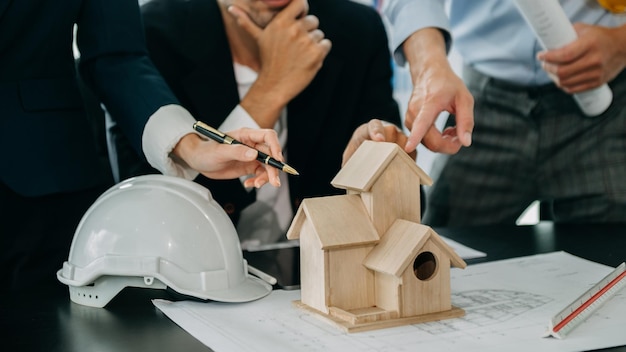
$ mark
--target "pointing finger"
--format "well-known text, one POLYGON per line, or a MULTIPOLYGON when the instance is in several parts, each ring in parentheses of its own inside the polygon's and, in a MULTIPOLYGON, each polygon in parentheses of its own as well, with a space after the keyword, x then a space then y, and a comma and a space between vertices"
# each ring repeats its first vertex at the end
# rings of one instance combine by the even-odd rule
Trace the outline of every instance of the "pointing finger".
POLYGON ((258 26, 253 22, 245 11, 238 7, 234 5, 228 7, 228 11, 235 17, 239 26, 249 33, 253 38, 258 39, 264 30, 258 26))

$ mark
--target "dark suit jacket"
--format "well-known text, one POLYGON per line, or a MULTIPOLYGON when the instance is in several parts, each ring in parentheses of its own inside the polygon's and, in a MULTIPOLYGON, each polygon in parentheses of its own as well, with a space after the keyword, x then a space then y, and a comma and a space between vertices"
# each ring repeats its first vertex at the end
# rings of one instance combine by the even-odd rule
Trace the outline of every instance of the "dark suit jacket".
MULTIPOLYGON (((320 28, 332 42, 333 46, 320 71, 308 87, 287 105, 288 131, 287 162, 300 172, 300 176, 289 178, 290 196, 295 210, 302 198, 345 193, 332 187, 330 182, 341 167, 342 154, 355 128, 373 118, 380 118, 400 125, 398 106, 392 96, 392 77, 391 60, 386 33, 379 14, 371 8, 346 0, 309 0, 310 12, 320 19, 320 28)), ((237 87, 233 69, 233 63, 220 12, 216 0, 154 0, 141 7, 150 56, 182 104, 197 118, 217 128, 239 102, 237 87)), ((250 194, 242 187, 239 180, 222 181, 198 179, 210 189, 214 197, 226 210, 236 222, 239 212, 254 200, 254 191, 250 194)))
POLYGON ((144 126, 149 116, 164 104, 177 103, 176 99, 152 65, 147 55, 137 0, 0 0, 0 149, 3 153, 0 180, 16 192, 28 196, 32 196, 80 190, 111 182, 110 172, 100 160, 95 145, 95 141, 78 86, 72 47, 73 24, 78 24, 78 46, 81 53, 80 70, 87 83, 116 117, 134 146, 139 150, 144 126))

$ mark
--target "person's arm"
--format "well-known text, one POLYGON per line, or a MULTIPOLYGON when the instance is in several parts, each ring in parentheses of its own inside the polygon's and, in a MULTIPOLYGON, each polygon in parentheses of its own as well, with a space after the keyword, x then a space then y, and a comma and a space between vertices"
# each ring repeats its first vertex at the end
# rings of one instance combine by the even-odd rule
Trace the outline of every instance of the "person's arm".
POLYGON ((596 26, 580 23, 574 24, 578 35, 577 40, 561 48, 538 53, 538 58, 542 63, 543 67, 559 87, 568 93, 573 94, 595 88, 614 79, 626 66, 626 25, 613 28, 596 26))
POLYGON ((424 28, 412 34, 404 43, 402 48, 409 65, 413 88, 405 118, 405 126, 411 131, 405 148, 407 152, 413 151, 421 141, 430 151, 452 154, 456 153, 461 147, 470 145, 473 126, 473 97, 463 82, 453 71, 447 58, 444 38, 439 29, 433 28, 424 28), (446 128, 443 132, 439 131, 435 125, 436 119, 443 110, 455 115, 457 125, 446 128))
POLYGON ((451 40, 448 29, 448 23, 442 1, 430 0, 390 0, 385 3, 383 10, 393 28, 392 43, 395 49, 395 59, 400 64, 408 62, 413 84, 413 89, 405 118, 405 125, 411 132, 405 147, 406 152, 413 152, 419 143, 423 143, 429 150, 451 154, 456 153, 461 147, 470 145, 473 126, 473 98, 462 81, 454 72, 448 63, 447 54, 451 40), (434 122, 443 110, 456 115, 457 126, 447 128, 443 133, 437 130, 434 122))
POLYGON ((402 44, 414 33, 423 28, 439 28, 444 36, 446 47, 446 52, 450 49, 452 41, 449 28, 449 21, 445 11, 444 1, 438 0, 384 0, 383 5, 382 12, 387 19, 393 30, 390 33, 390 40, 394 55, 395 60, 400 66, 404 66, 407 61, 402 50, 402 44))
POLYGON ((259 49, 260 67, 252 69, 258 69, 259 74, 257 79, 240 103, 243 108, 250 113, 261 128, 273 128, 282 109, 297 95, 308 86, 322 66, 324 60, 331 48, 331 43, 318 28, 319 20, 314 16, 305 14, 309 12, 306 1, 294 0, 287 7, 277 14, 265 28, 261 28, 251 20, 246 12, 235 6, 231 6, 228 10, 235 18, 239 26, 256 41, 259 49))
MULTIPOLYGON (((216 142, 203 140, 193 132, 192 127, 195 120, 186 110, 179 106, 177 100, 148 57, 137 2, 124 0, 86 0, 81 9, 78 24, 78 44, 81 54, 80 65, 81 75, 114 117, 136 150, 156 156, 150 159, 153 166, 163 173, 186 177, 193 173, 190 168, 214 178, 234 178, 248 174, 258 175, 250 181, 256 187, 270 180, 275 186, 279 185, 277 170, 256 161, 256 152, 244 146, 221 145, 216 142), (162 142, 155 142, 156 136, 162 137, 162 142), (188 170, 183 172, 172 171, 181 169, 188 170)), ((274 130, 240 130, 232 132, 234 137, 283 161, 280 147, 274 130)))
MULTIPOLYGON (((257 152, 252 149, 242 145, 223 145, 199 136, 192 128, 195 120, 187 110, 177 105, 169 105, 161 108, 150 118, 145 127, 142 139, 142 148, 149 163, 164 174, 193 179, 200 173, 207 177, 215 179, 232 179, 245 175, 257 175, 255 177, 247 179, 243 186, 250 187, 259 187, 268 182, 275 186, 280 186, 278 172, 275 168, 263 165, 256 160, 257 152)), ((256 148, 269 154, 279 160, 284 161, 281 148, 274 130, 241 128, 233 131, 228 131, 229 135, 252 147, 256 148)))

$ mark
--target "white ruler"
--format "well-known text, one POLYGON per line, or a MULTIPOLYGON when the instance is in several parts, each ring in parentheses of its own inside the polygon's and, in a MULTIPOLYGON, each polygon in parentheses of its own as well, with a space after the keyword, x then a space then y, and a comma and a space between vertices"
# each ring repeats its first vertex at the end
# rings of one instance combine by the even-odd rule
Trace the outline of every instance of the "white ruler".
POLYGON ((626 263, 622 263, 612 272, 561 311, 551 319, 548 330, 543 337, 553 336, 557 338, 562 339, 577 326, 598 309, 603 303, 607 301, 621 289, 626 285, 626 263))

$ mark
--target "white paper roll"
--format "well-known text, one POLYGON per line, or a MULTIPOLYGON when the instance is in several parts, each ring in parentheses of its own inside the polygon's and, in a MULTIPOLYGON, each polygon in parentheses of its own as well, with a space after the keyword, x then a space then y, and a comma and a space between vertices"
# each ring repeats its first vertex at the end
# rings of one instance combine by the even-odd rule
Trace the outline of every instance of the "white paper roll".
MULTIPOLYGON (((570 21, 557 0, 515 0, 515 4, 528 24, 529 24, 544 49, 556 49, 564 46, 577 39, 577 35, 570 21)), ((608 85, 605 84, 601 86, 581 93, 574 94, 574 98, 584 113, 589 116, 596 116, 602 113, 608 108, 612 101, 612 92, 608 85)))

